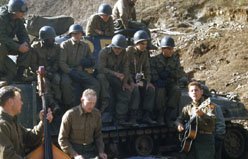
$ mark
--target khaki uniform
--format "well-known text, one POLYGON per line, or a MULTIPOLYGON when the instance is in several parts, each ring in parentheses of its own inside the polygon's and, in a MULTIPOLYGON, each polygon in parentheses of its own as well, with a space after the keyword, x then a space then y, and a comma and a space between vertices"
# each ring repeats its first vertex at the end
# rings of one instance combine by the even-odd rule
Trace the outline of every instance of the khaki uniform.
POLYGON ((1 74, 0 80, 6 80, 10 82, 12 82, 13 79, 16 75, 17 71, 17 67, 29 67, 30 57, 29 53, 21 53, 18 51, 20 44, 24 43, 25 42, 29 43, 29 38, 26 30, 24 24, 24 20, 19 19, 13 20, 11 19, 11 15, 12 14, 8 13, 8 10, 7 6, 2 6, 0 9, 0 76, 1 74), (7 55, 18 55, 17 60, 17 66, 16 65, 7 55), (16 35, 18 41, 13 40, 13 39, 16 35))
POLYGON ((46 94, 48 105, 56 105, 61 99, 60 80, 61 82, 59 71, 59 60, 60 50, 60 46, 56 44, 55 43, 53 47, 45 47, 42 41, 37 41, 32 44, 32 55, 31 66, 34 73, 38 70, 39 66, 43 66, 45 67, 46 86, 47 93, 46 94))
POLYGON ((149 52, 145 50, 146 51, 142 52, 138 51, 135 47, 131 46, 130 46, 127 48, 128 60, 130 64, 129 63, 130 76, 131 74, 130 80, 136 83, 138 82, 136 77, 137 73, 140 73, 144 75, 144 78, 141 79, 144 84, 144 86, 139 88, 137 86, 133 92, 131 100, 131 108, 136 109, 138 108, 141 103, 142 105, 142 109, 144 109, 146 111, 151 112, 153 111, 154 103, 155 92, 154 88, 148 87, 150 88, 146 89, 146 85, 148 82, 149 84, 151 79, 150 72, 149 53, 149 52), (140 100, 143 99, 142 101, 140 100))
POLYGON ((103 153, 104 151, 104 145, 102 137, 101 126, 102 128, 101 121, 101 116, 100 112, 96 109, 95 109, 90 113, 85 113, 81 105, 79 105, 69 110, 63 115, 61 124, 58 138, 58 142, 62 150, 66 153, 72 157, 77 154, 81 154, 85 157, 83 158, 88 158, 96 156, 98 154, 86 154, 91 152, 86 152, 82 154, 83 148, 93 144, 97 147, 98 153, 103 153))
POLYGON ((115 55, 111 47, 106 47, 101 50, 99 54, 98 67, 99 74, 98 75, 98 79, 100 83, 102 91, 101 94, 101 98, 108 97, 110 97, 109 92, 109 87, 110 85, 113 91, 113 94, 116 98, 116 117, 118 118, 122 118, 127 114, 128 110, 128 104, 130 99, 131 93, 130 91, 122 89, 122 85, 123 83, 127 83, 127 81, 129 77, 129 64, 127 55, 125 49, 119 54, 121 55, 115 55), (125 76, 123 80, 124 81, 120 81, 114 74, 116 72, 123 73, 125 76))
POLYGON ((180 97, 181 96, 180 91, 178 85, 178 80, 182 77, 186 75, 180 63, 179 59, 175 54, 168 58, 164 57, 162 53, 152 58, 151 59, 150 64, 151 62, 151 67, 152 83, 155 85, 156 89, 156 110, 161 114, 158 116, 163 116, 166 108, 167 110, 166 115, 168 119, 167 120, 167 121, 171 120, 176 117, 175 111, 179 105, 180 97), (167 77, 162 77, 164 72, 168 74, 167 77))
POLYGON ((89 18, 89 19, 87 23, 86 30, 86 36, 99 36, 99 34, 94 30, 99 30, 105 33, 101 36, 113 36, 114 34, 114 29, 113 18, 110 16, 108 21, 106 22, 104 22, 100 16, 101 15, 95 14, 93 15, 89 18))
POLYGON ((91 52, 89 46, 85 42, 81 41, 78 43, 75 42, 71 39, 66 40, 68 41, 64 41, 61 45, 61 50, 59 62, 60 68, 63 72, 61 80, 62 97, 66 105, 69 105, 77 103, 77 105, 80 101, 82 90, 76 90, 78 92, 74 93, 73 89, 75 88, 79 88, 83 87, 84 89, 86 88, 90 88, 94 90, 99 94, 99 91, 100 87, 98 82, 92 75, 85 71, 83 67, 81 65, 81 61, 82 59, 91 58, 91 52), (72 70, 76 72, 74 75, 78 76, 79 79, 76 80, 72 78, 69 74, 70 74, 72 70))
MULTIPOLYGON (((196 138, 193 143, 190 151, 185 158, 190 159, 213 159, 215 150, 214 143, 214 133, 215 129, 216 119, 215 105, 211 103, 214 106, 206 107, 205 107, 201 109, 204 113, 204 115, 200 117, 197 117, 198 123, 198 129, 196 138)), ((192 103, 183 107, 182 111, 176 122, 177 124, 182 123, 180 124, 184 124, 185 121, 189 121, 190 119, 194 114, 193 115, 193 110, 200 106, 200 105, 204 100, 205 99, 201 99, 199 103, 192 103)))
POLYGON ((2 111, 1 107, 0 109, 0 158, 3 159, 23 159, 25 155, 25 148, 33 148, 41 143, 41 140, 43 132, 43 126, 41 122, 31 130, 32 129, 27 129, 17 123, 17 118, 13 117, 2 111))

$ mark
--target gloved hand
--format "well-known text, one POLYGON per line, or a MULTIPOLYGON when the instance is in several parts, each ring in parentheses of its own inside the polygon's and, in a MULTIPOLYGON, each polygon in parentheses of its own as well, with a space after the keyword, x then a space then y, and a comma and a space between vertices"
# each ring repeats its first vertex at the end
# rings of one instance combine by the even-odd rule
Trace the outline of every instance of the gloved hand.
POLYGON ((95 60, 92 58, 85 58, 81 60, 81 64, 82 68, 86 68, 93 67, 95 64, 95 60))
POLYGON ((159 72, 159 77, 164 80, 168 79, 171 75, 170 71, 166 70, 159 72))

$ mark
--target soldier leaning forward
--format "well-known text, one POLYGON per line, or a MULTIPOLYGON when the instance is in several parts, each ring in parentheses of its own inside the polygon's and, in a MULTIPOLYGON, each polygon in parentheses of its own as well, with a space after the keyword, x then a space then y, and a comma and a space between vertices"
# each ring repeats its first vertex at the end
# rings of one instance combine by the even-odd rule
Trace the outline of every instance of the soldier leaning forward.
POLYGON ((70 26, 69 31, 71 38, 65 41, 61 45, 61 50, 59 64, 62 71, 61 84, 62 94, 62 98, 65 104, 72 106, 79 103, 82 89, 90 88, 95 90, 98 95, 100 87, 98 82, 87 70, 88 68, 92 68, 94 66, 95 62, 91 56, 91 52, 89 47, 87 43, 86 43, 81 40, 83 33, 83 28, 78 24, 74 24, 70 26))
MULTIPOLYGON (((214 159, 215 150, 214 141, 214 130, 215 132, 216 119, 215 104, 211 103, 211 101, 205 100, 203 97, 203 90, 201 84, 198 82, 191 82, 188 86, 188 93, 191 99, 192 99, 192 103, 183 107, 182 111, 176 122, 177 128, 179 132, 181 132, 188 128, 183 126, 183 125, 190 120, 194 121, 190 123, 192 124, 196 123, 197 127, 198 127, 196 137, 193 141, 190 150, 186 155, 186 159, 214 159)), ((189 134, 192 134, 191 129, 189 129, 189 134)), ((194 130, 195 125, 192 125, 192 129, 194 130)), ((188 149, 187 146, 184 148, 188 149)), ((193 139, 189 137, 188 139, 193 139)))
POLYGON ((112 9, 110 5, 106 4, 102 4, 99 6, 98 13, 93 15, 89 18, 89 19, 87 23, 86 30, 86 36, 113 36, 114 34, 114 29, 113 18, 111 17, 112 11, 112 9))
POLYGON ((20 79, 22 80, 24 71, 30 64, 29 44, 30 39, 29 38, 26 30, 24 24, 24 20, 23 18, 28 9, 25 1, 21 0, 10 0, 8 4, 1 7, 0 10, 0 79, 5 81, 12 82, 16 75, 20 79), (18 55, 17 60, 17 66, 7 55, 18 55), (18 42, 12 38, 17 37, 18 42))
POLYGON ((173 121, 176 117, 176 111, 179 104, 181 94, 178 85, 178 80, 186 75, 182 67, 181 67, 179 58, 174 53, 173 49, 175 45, 174 40, 170 37, 165 36, 161 41, 160 46, 162 50, 162 53, 152 58, 151 59, 151 67, 152 81, 156 88, 156 104, 157 108, 155 109, 159 112, 158 118, 158 122, 162 124, 163 122, 164 124, 164 112, 166 115, 166 122, 168 126, 172 126, 173 125, 173 121))
POLYGON ((131 117, 131 121, 134 125, 136 123, 137 113, 138 108, 141 107, 143 114, 142 121, 149 124, 155 124, 156 122, 151 119, 150 115, 152 114, 154 105, 155 91, 155 87, 150 83, 151 77, 150 72, 149 53, 146 49, 149 37, 147 33, 145 31, 142 30, 138 31, 134 34, 134 46, 129 46, 127 49, 128 58, 130 63, 129 67, 130 75, 130 82, 133 89, 131 100, 131 107, 130 111, 131 117))
POLYGON ((58 103, 61 99, 60 81, 59 66, 59 62, 60 46, 57 44, 55 44, 55 38, 56 34, 54 29, 52 27, 48 26, 43 26, 39 31, 39 38, 40 40, 33 43, 31 47, 32 47, 32 54, 31 67, 34 73, 38 70, 39 66, 45 66, 46 90, 47 91, 46 96, 47 104, 53 107, 55 112, 59 110, 59 106, 58 103))
MULTIPOLYGON (((110 101, 109 96, 110 98, 109 91, 109 86, 112 88, 116 103, 115 105, 116 113, 115 115, 117 119, 121 125, 127 125, 129 124, 126 120, 128 109, 128 105, 130 100, 131 92, 131 88, 129 84, 126 82, 128 82, 129 74, 129 67, 128 69, 129 64, 128 59, 125 48, 127 47, 126 37, 120 34, 116 34, 112 39, 112 43, 108 46, 104 48, 100 51, 98 63, 98 69, 99 73, 97 76, 101 86, 101 100, 110 101)), ((102 110, 103 112, 107 105, 102 105, 101 112, 102 110)), ((110 103, 108 102, 103 102, 106 103, 110 103)))

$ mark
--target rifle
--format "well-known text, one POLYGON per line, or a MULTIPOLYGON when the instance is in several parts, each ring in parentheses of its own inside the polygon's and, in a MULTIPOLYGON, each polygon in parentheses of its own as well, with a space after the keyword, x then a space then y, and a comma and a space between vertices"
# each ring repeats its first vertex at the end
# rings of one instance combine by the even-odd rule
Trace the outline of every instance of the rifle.
POLYGON ((44 124, 44 143, 41 145, 36 149, 26 156, 27 159, 70 159, 70 157, 68 156, 55 146, 52 143, 49 126, 50 126, 47 119, 46 120, 47 110, 45 96, 46 92, 45 81, 45 70, 44 66, 40 66, 37 72, 38 86, 38 93, 42 100, 42 108, 44 111, 43 126, 44 124))
MULTIPOLYGON (((185 125, 184 127, 184 131, 183 132, 179 134, 179 139, 181 142, 181 148, 180 152, 184 152, 183 151, 187 153, 190 151, 193 140, 196 138, 198 129, 198 119, 195 114, 190 119, 185 125)), ((201 109, 210 106, 214 106, 210 104, 212 103, 211 102, 210 98, 207 98, 206 100, 202 102, 198 109, 201 109)))

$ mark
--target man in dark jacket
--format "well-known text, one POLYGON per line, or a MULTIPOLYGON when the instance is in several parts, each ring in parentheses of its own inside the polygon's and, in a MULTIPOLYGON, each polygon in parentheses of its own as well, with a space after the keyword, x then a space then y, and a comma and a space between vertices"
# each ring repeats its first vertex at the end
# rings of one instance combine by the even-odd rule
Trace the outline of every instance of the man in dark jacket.
POLYGON ((8 4, 9 5, 2 6, 0 9, 0 80, 11 82, 15 77, 17 73, 18 79, 22 79, 25 68, 29 66, 30 59, 29 58, 29 42, 30 40, 24 25, 24 22, 23 18, 25 13, 28 9, 26 4, 25 1, 21 0, 10 0, 8 4), (16 64, 7 56, 10 55, 18 55, 16 63, 17 63, 17 67, 16 64), (17 37, 17 41, 16 41, 12 38, 17 37))

